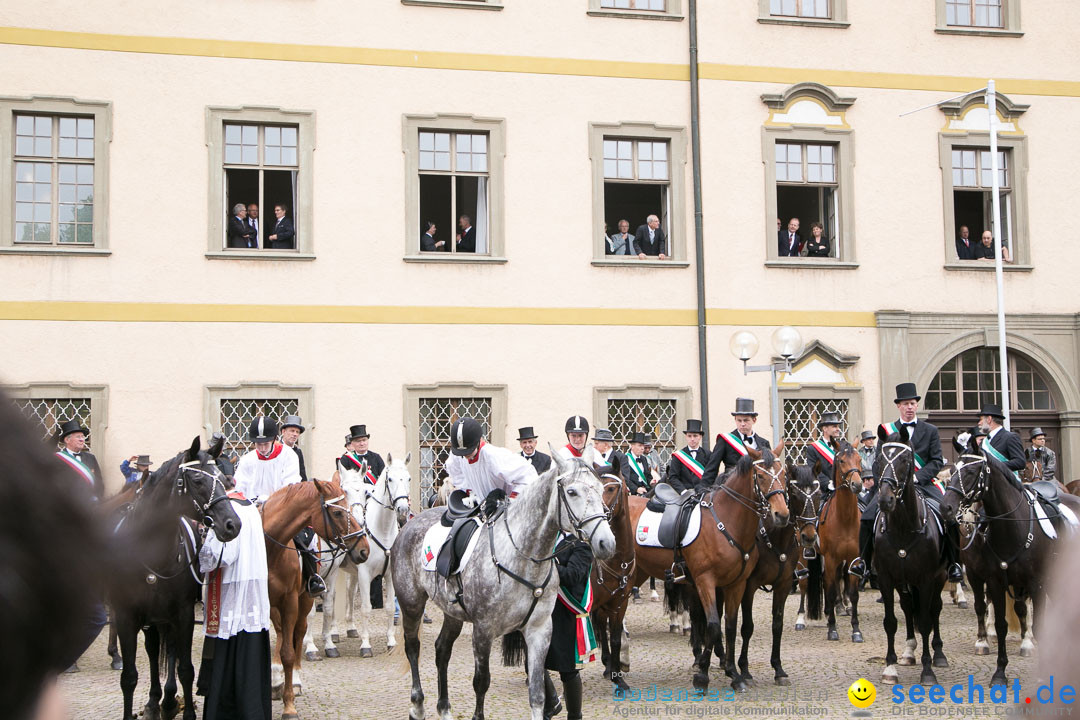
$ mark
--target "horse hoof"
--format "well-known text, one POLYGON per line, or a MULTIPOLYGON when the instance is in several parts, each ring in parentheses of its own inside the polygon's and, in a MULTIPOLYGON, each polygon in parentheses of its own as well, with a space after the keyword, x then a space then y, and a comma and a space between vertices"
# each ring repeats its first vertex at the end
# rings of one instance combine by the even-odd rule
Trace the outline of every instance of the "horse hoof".
POLYGON ((732 681, 731 685, 734 690, 739 693, 743 693, 748 692, 749 688, 746 682, 740 680, 732 681))
POLYGON ((779 676, 775 678, 775 684, 779 686, 790 686, 791 684, 789 677, 785 676, 779 676))
POLYGON ((696 672, 694 673, 692 682, 695 689, 698 689, 703 691, 707 691, 709 683, 708 672, 701 672, 700 669, 695 667, 696 672))
POLYGON ((901 666, 911 666, 915 665, 915 659, 912 657, 901 656, 897 661, 897 664, 901 666))
POLYGON ((932 686, 938 684, 936 676, 932 671, 927 670, 922 673, 920 677, 920 684, 926 686, 932 686))
POLYGON ((620 677, 613 679, 613 683, 620 691, 625 692, 630 691, 630 686, 626 683, 624 679, 620 677))
POLYGON ((340 642, 340 638, 339 634, 335 633, 334 632, 331 636, 331 640, 335 643, 340 642))
POLYGON ((678 632, 679 631, 679 627, 677 625, 671 624, 669 626, 669 633, 673 634, 678 632))
POLYGON ((942 655, 934 658, 932 663, 934 667, 943 668, 949 668, 949 663, 947 659, 944 655, 942 655))
POLYGON ((805 624, 797 624, 794 626, 794 630, 799 631, 805 630, 806 627, 805 624))
POLYGON ((1022 657, 1032 657, 1034 653, 1033 649, 1022 646, 1019 651, 1019 655, 1022 657))
POLYGON ((316 651, 306 651, 305 654, 305 660, 311 662, 321 662, 324 658, 316 651))
POLYGON ((340 658, 340 652, 338 648, 335 647, 325 648, 324 651, 325 657, 333 659, 340 658))
POLYGON ((883 684, 890 685, 896 685, 899 681, 898 674, 894 667, 888 667, 883 671, 881 680, 883 684))
POLYGON ((837 631, 833 629, 829 629, 827 635, 827 640, 832 641, 839 641, 839 636, 837 631))
POLYGON ((856 631, 851 634, 851 641, 854 643, 862 643, 863 639, 862 632, 856 631))
POLYGON ((117 657, 112 660, 110 665, 112 670, 119 671, 123 669, 123 663, 121 658, 117 657))
POLYGON ((1007 676, 1002 672, 999 671, 994 674, 990 682, 991 686, 998 685, 1002 685, 1007 686, 1008 684, 1007 676))
POLYGON ((271 696, 272 700, 279 701, 283 698, 282 697, 283 685, 272 687, 271 692, 271 696))
POLYGON ((281 720, 299 720, 299 717, 297 713, 283 713, 281 716, 281 720))
POLYGON ((984 644, 985 645, 976 645, 974 650, 974 654, 978 656, 984 656, 990 654, 990 650, 989 646, 984 644))
POLYGON ((372 648, 368 647, 366 648, 361 648, 360 655, 363 658, 373 658, 373 653, 372 648))
POLYGON ((360 636, 357 630, 353 629, 349 629, 346 634, 348 638, 358 639, 360 636))
POLYGON ((620 663, 619 667, 620 671, 624 673, 629 672, 630 668, 629 664, 627 663, 620 663))
POLYGON ((957 604, 958 608, 963 609, 968 609, 968 603, 965 599, 965 601, 961 601, 957 604))

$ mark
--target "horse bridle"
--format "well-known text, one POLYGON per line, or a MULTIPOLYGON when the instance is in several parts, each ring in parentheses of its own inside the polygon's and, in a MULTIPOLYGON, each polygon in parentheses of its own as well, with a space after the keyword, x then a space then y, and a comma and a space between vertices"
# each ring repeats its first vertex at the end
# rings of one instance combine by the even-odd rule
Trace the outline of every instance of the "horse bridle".
POLYGON ((215 465, 213 474, 199 467, 204 464, 199 460, 195 459, 179 465, 177 479, 173 487, 173 493, 188 497, 201 515, 203 527, 214 528, 214 522, 210 512, 214 506, 221 502, 228 500, 228 495, 223 482, 221 471, 215 465), (193 497, 188 486, 187 472, 205 476, 212 481, 210 497, 206 503, 202 505, 193 497))
POLYGON ((789 483, 789 487, 793 487, 803 498, 803 510, 801 514, 795 516, 796 526, 797 531, 809 524, 813 524, 817 528, 819 520, 819 509, 814 501, 814 496, 817 494, 820 500, 820 482, 815 478, 811 490, 805 490, 796 483, 789 483), (808 508, 810 512, 809 516, 806 513, 808 508))
POLYGON ((990 479, 990 468, 984 456, 965 454, 960 457, 959 461, 954 465, 954 469, 950 477, 950 482, 946 489, 946 493, 953 492, 961 497, 960 507, 966 510, 970 508, 974 503, 979 501, 989 487, 990 479), (975 465, 982 465, 974 485, 970 492, 964 487, 962 470, 975 465))
POLYGON ((780 479, 780 475, 785 472, 782 464, 779 471, 765 467, 764 458, 760 458, 752 462, 754 475, 752 483, 754 497, 751 499, 730 488, 726 482, 719 488, 742 505, 756 514, 759 518, 764 519, 768 514, 769 499, 775 495, 781 495, 787 502, 787 489, 785 485, 780 479), (767 491, 762 491, 758 483, 757 475, 759 471, 770 477, 770 484, 767 491), (773 486, 779 486, 774 491, 773 486))
MULTIPOLYGON (((609 592, 613 595, 625 591, 628 587, 636 569, 636 552, 628 562, 622 562, 620 566, 621 574, 603 560, 596 559, 597 571, 597 579, 601 585, 605 585, 604 573, 605 569, 612 577, 619 577, 619 586, 614 590, 609 592)), ((606 520, 608 524, 620 506, 624 493, 624 484, 622 479, 612 474, 605 474, 600 477, 602 482, 607 478, 611 478, 602 484, 605 490, 611 486, 617 486, 619 489, 613 502, 609 507, 605 503, 606 514, 606 520)))
POLYGON ((365 526, 360 526, 356 532, 342 534, 335 529, 330 514, 330 506, 336 507, 344 512, 347 519, 353 518, 350 508, 345 508, 335 504, 347 497, 344 493, 328 500, 320 494, 321 510, 324 523, 329 535, 332 531, 335 535, 331 538, 327 538, 327 542, 331 549, 331 563, 342 555, 352 552, 361 539, 368 534, 365 526))
POLYGON ((389 559, 389 548, 381 542, 375 534, 369 529, 366 517, 366 507, 369 500, 373 501, 380 506, 386 509, 393 510, 398 500, 402 499, 409 500, 409 493, 394 496, 390 496, 390 488, 389 475, 387 471, 387 479, 384 485, 384 492, 389 498, 388 502, 384 502, 377 497, 374 493, 366 493, 363 502, 358 502, 350 503, 349 508, 351 513, 356 506, 362 507, 360 526, 368 536, 370 540, 374 541, 379 548, 383 550, 386 555, 386 563, 389 559))
POLYGON ((887 477, 883 469, 880 481, 882 485, 891 485, 894 489, 899 503, 903 503, 903 496, 909 481, 906 477, 899 479, 894 462, 906 453, 914 454, 913 449, 908 444, 897 442, 887 442, 881 445, 881 456, 886 464, 888 470, 891 470, 891 476, 887 477), (884 451, 890 448, 894 448, 900 451, 890 456, 884 451))

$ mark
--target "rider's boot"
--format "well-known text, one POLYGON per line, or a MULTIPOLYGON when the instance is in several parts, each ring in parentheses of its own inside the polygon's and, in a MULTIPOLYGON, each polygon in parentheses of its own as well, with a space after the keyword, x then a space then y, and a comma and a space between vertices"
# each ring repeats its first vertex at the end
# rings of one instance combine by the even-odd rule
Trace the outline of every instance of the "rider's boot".
POLYGON ((567 715, 567 720, 582 720, 582 705, 583 693, 582 682, 579 671, 575 670, 570 672, 560 673, 563 686, 567 715))

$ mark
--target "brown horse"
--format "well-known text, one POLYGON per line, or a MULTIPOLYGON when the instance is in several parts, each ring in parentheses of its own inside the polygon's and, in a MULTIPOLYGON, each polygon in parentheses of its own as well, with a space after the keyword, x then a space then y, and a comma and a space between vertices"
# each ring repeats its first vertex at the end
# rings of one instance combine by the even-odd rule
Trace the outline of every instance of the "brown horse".
POLYGON ((839 641, 835 617, 837 605, 842 591, 849 603, 852 629, 851 641, 857 643, 863 642, 858 619, 858 570, 853 571, 851 565, 859 556, 859 535, 861 512, 858 503, 858 495, 861 490, 861 458, 857 451, 845 441, 841 441, 834 460, 833 471, 834 494, 822 506, 818 524, 819 548, 823 563, 810 565, 812 574, 822 568, 825 599, 824 607, 828 617, 827 640, 839 641))
POLYGON ((280 695, 284 703, 282 720, 297 719, 293 674, 299 671, 307 619, 314 599, 303 590, 300 560, 293 539, 304 527, 310 526, 337 553, 348 553, 351 560, 358 564, 366 560, 369 553, 368 541, 346 504, 344 494, 336 481, 327 482, 314 480, 289 485, 272 494, 262 509, 264 534, 266 538, 269 595, 271 606, 271 617, 277 636, 276 654, 284 671, 284 682, 280 695))
POLYGON ((603 499, 609 518, 608 522, 615 538, 616 548, 615 555, 607 560, 595 560, 592 570, 593 603, 592 616, 604 668, 603 675, 623 691, 630 688, 623 678, 620 665, 623 637, 623 623, 629 599, 632 592, 636 567, 634 533, 630 518, 629 493, 621 477, 617 463, 608 474, 603 474, 600 478, 604 488, 603 499))
MULTIPOLYGON (((756 536, 760 519, 769 515, 774 526, 781 527, 788 523, 788 509, 785 497, 785 466, 772 454, 782 452, 783 442, 773 452, 749 450, 722 484, 699 500, 703 517, 699 536, 681 551, 690 578, 694 584, 704 627, 694 632, 701 635, 701 651, 695 660, 694 688, 707 689, 709 681, 708 671, 713 647, 721 641, 721 627, 716 598, 718 588, 724 593, 726 648, 725 670, 732 679, 732 687, 741 692, 748 690, 748 685, 736 668, 734 649, 739 608, 747 580, 757 560, 756 536)), ((635 540, 637 570, 634 587, 649 577, 663 577, 675 563, 674 550, 639 545, 635 540)), ((648 501, 644 498, 630 497, 631 523, 634 528, 648 501)))

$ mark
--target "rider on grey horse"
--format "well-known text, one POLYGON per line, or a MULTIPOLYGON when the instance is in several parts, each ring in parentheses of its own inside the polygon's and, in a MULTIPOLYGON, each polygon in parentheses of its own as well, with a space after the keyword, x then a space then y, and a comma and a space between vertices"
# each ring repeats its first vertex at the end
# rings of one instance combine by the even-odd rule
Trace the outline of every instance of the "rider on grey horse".
POLYGON ((504 448, 487 444, 484 440, 481 425, 472 417, 462 417, 451 426, 451 454, 444 466, 454 487, 470 494, 472 504, 488 500, 490 511, 502 499, 508 497, 512 498, 538 477, 533 465, 518 454, 504 448))

